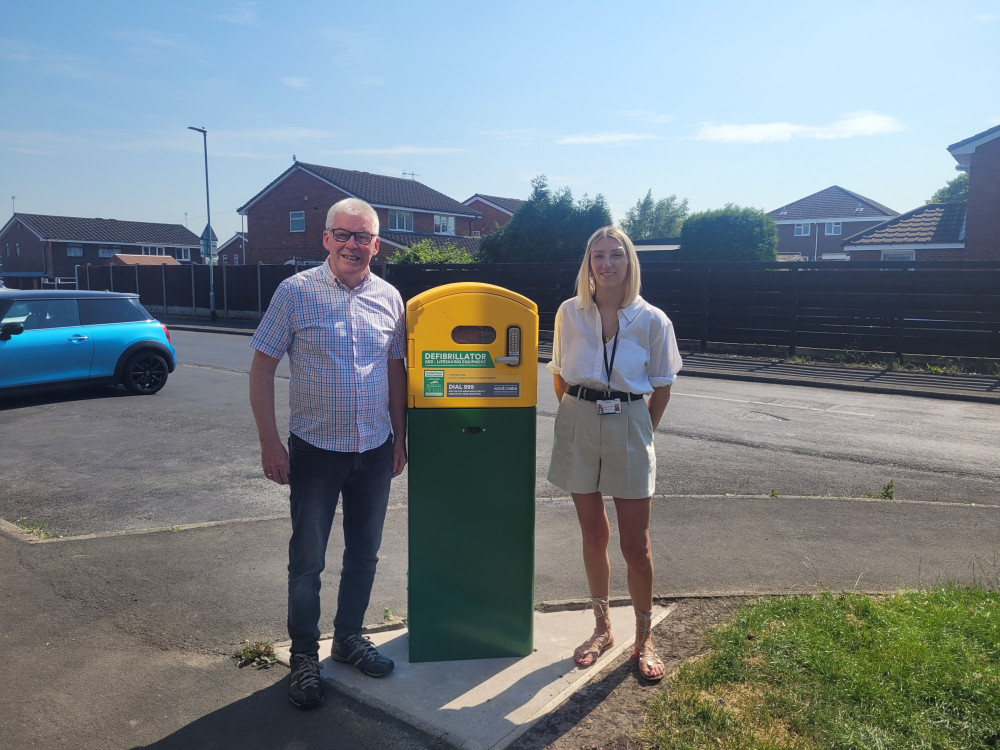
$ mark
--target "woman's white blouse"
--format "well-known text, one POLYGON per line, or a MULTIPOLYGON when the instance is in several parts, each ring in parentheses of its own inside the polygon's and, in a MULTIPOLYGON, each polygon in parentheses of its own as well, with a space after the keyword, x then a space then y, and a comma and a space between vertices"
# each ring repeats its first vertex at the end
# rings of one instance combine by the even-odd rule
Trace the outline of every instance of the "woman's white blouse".
POLYGON ((609 386, 605 368, 605 350, 610 363, 614 339, 604 345, 600 315, 596 305, 584 307, 577 296, 560 304, 555 320, 552 361, 546 366, 554 373, 561 375, 567 384, 596 389, 648 394, 655 388, 672 384, 683 366, 672 324, 664 312, 639 297, 628 307, 618 311, 619 335, 609 386))

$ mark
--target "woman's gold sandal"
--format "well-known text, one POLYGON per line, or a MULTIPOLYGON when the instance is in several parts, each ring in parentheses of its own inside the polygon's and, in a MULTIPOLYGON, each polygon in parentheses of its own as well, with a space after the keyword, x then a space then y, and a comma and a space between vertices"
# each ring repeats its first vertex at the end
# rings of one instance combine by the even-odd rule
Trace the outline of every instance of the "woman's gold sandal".
POLYGON ((600 657, 606 651, 614 645, 614 638, 610 629, 609 602, 608 597, 591 597, 590 602, 594 609, 595 618, 607 620, 608 629, 602 633, 596 632, 574 651, 573 659, 577 665, 584 668, 592 666, 600 657))
POLYGON ((656 674, 657 667, 664 668, 663 662, 656 653, 651 643, 645 641, 651 630, 651 621, 652 611, 643 611, 636 609, 637 637, 632 657, 637 659, 639 671, 643 678, 654 682, 662 679, 666 671, 656 674), (640 649, 639 643, 643 644, 640 649))

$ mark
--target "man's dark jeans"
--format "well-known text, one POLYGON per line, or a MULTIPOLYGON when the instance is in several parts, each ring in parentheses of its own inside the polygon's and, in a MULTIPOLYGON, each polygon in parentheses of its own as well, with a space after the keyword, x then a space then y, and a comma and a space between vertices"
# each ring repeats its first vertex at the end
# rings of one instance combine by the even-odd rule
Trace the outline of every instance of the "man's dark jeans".
POLYGON ((392 437, 378 448, 359 453, 332 452, 317 448, 292 433, 289 438, 292 535, 289 543, 288 626, 292 653, 316 654, 318 650, 320 607, 320 574, 324 570, 327 545, 339 497, 343 497, 343 520, 345 547, 334 625, 334 637, 339 640, 361 631, 373 584, 390 488, 392 459, 392 437))

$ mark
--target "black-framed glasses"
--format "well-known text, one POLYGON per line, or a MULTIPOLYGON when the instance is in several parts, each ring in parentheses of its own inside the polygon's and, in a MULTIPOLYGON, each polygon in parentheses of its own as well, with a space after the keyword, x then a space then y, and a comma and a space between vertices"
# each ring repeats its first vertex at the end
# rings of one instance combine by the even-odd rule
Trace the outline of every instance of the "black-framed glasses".
POLYGON ((353 232, 342 229, 328 229, 336 242, 348 242, 353 236, 357 244, 363 246, 370 243, 374 235, 369 232, 353 232))

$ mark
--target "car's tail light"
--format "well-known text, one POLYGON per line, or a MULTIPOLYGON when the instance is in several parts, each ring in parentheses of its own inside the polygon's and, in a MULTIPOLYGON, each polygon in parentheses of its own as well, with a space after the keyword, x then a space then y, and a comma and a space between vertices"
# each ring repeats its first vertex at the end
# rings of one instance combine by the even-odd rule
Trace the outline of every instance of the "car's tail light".
POLYGON ((160 324, 160 326, 163 330, 168 342, 171 342, 170 335, 167 326, 160 324))

